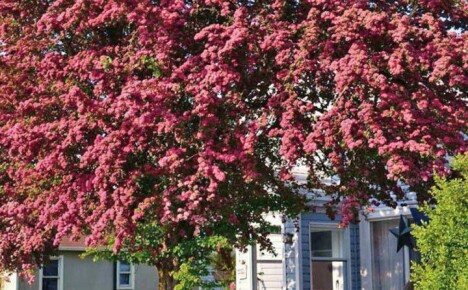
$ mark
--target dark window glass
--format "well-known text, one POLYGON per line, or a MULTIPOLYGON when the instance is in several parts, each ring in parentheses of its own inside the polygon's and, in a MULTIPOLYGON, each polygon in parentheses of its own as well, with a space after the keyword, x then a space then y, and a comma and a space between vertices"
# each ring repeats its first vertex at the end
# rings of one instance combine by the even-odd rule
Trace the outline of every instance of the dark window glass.
POLYGON ((51 260, 48 264, 44 266, 43 271, 43 276, 58 276, 58 265, 59 261, 57 260, 51 260))
POLYGON ((120 265, 120 272, 130 272, 131 267, 129 263, 127 262, 122 262, 121 260, 120 265))
POLYGON ((312 256, 315 257, 332 257, 332 232, 330 231, 313 231, 315 232, 311 232, 311 246, 312 256))
POLYGON ((42 284, 43 288, 42 290, 58 290, 58 279, 54 278, 43 278, 43 280, 42 284))
POLYGON ((120 274, 120 280, 119 278, 120 285, 122 285, 126 286, 130 285, 130 274, 120 274))

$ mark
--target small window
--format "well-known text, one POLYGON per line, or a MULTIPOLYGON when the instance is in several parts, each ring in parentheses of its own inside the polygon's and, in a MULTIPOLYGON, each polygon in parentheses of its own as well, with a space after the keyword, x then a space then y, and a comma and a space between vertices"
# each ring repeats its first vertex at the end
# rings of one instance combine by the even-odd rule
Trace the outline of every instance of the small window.
POLYGON ((41 270, 40 285, 40 290, 62 290, 61 282, 62 276, 62 257, 52 257, 47 264, 43 266, 41 270))
POLYGON ((118 261, 117 264, 117 289, 133 289, 134 287, 134 269, 133 265, 125 261, 118 261))

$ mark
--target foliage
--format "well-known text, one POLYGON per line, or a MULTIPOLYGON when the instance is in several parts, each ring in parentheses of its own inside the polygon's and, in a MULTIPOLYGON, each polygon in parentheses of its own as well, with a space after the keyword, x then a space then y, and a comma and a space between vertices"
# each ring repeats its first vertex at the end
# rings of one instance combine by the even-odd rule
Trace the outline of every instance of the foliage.
POLYGON ((434 290, 441 289, 468 289, 468 266, 467 262, 468 252, 468 155, 459 156, 452 165, 460 174, 458 178, 449 180, 441 178, 436 179, 436 185, 433 190, 433 194, 437 201, 437 206, 433 209, 429 206, 424 207, 424 211, 430 219, 429 223, 414 229, 413 233, 417 240, 417 244, 422 257, 422 264, 412 264, 412 279, 415 283, 416 289, 429 289, 434 290))
POLYGON ((430 200, 427 190, 433 183, 433 173, 448 174, 445 156, 466 151, 466 143, 461 132, 466 132, 468 79, 468 23, 468 1, 427 0, 411 1, 314 0, 302 1, 276 0, 257 1, 225 0, 88 0, 84 1, 0 0, 0 271, 27 271, 33 268, 67 236, 86 237, 87 246, 111 245, 114 253, 125 252, 151 260, 159 267, 171 267, 169 255, 190 252, 191 247, 180 249, 179 244, 212 236, 228 237, 230 243, 240 247, 255 239, 267 247, 265 211, 284 211, 295 216, 303 206, 298 193, 301 186, 321 190, 332 198, 328 211, 331 217, 341 209, 344 224, 356 221, 357 208, 375 198, 394 206, 391 194, 402 197, 399 184, 407 184, 422 200, 430 200), (299 164, 308 168, 307 184, 296 184, 293 170, 299 164), (323 177, 339 177, 339 184, 323 177))
POLYGON ((214 278, 220 285, 225 287, 225 289, 229 289, 230 284, 236 281, 236 270, 235 253, 233 248, 228 245, 228 246, 217 251, 211 255, 211 266, 214 271, 214 278))
MULTIPOLYGON (((140 226, 136 233, 136 238, 127 240, 133 244, 124 244, 118 253, 113 253, 113 245, 111 241, 107 248, 102 247, 90 248, 82 255, 87 256, 92 256, 94 260, 124 260, 134 264, 140 264, 144 263, 158 265, 160 274, 160 279, 166 279, 170 276, 162 275, 162 271, 169 271, 169 275, 175 280, 173 285, 171 285, 174 289, 185 290, 190 290, 197 286, 206 289, 210 289, 217 286, 225 286, 224 281, 204 281, 202 278, 209 275, 209 268, 218 257, 218 253, 233 252, 232 246, 228 241, 233 239, 230 235, 220 236, 199 236, 180 241, 171 247, 159 252, 149 251, 148 249, 159 246, 163 237, 158 234, 158 226, 140 226), (132 250, 136 248, 142 249, 139 251, 132 250)), ((235 267, 232 263, 231 268, 235 267)))

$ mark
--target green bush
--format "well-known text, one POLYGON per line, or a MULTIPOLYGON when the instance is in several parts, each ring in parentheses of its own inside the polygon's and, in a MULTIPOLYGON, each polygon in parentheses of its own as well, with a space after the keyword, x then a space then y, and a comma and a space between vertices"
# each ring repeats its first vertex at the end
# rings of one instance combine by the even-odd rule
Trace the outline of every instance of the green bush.
POLYGON ((445 289, 468 289, 468 155, 456 157, 451 167, 457 172, 457 178, 449 179, 436 178, 436 186, 431 190, 437 201, 437 206, 433 209, 427 205, 422 209, 430 219, 429 223, 422 226, 416 226, 413 233, 417 240, 417 246, 421 254, 421 263, 413 263, 411 277, 417 289, 428 289, 432 290, 445 289))

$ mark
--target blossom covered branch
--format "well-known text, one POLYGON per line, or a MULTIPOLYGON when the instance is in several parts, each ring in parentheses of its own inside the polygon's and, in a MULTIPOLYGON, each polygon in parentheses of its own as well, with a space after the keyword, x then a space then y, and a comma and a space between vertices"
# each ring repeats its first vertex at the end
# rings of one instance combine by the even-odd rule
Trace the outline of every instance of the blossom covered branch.
POLYGON ((292 170, 299 163, 309 168, 308 189, 321 189, 331 197, 329 214, 334 215, 340 202, 344 223, 355 221, 358 208, 374 198, 392 204, 392 194, 402 198, 401 181, 417 193, 420 201, 431 199, 426 190, 433 184, 433 173, 447 174, 446 156, 466 151, 468 72, 468 4, 466 0, 333 1, 316 0, 300 1, 142 0, 19 1, 1 0, 0 10, 0 270, 28 270, 36 264, 66 236, 86 236, 88 245, 106 244, 112 235, 116 252, 130 240, 141 223, 156 222, 161 230, 159 244, 150 249, 156 256, 178 240, 219 231, 238 234, 239 240, 265 236, 252 223, 261 221, 263 213, 270 210, 285 210, 295 214, 300 206, 292 170), (338 176, 339 184, 323 183, 325 176, 338 176))

